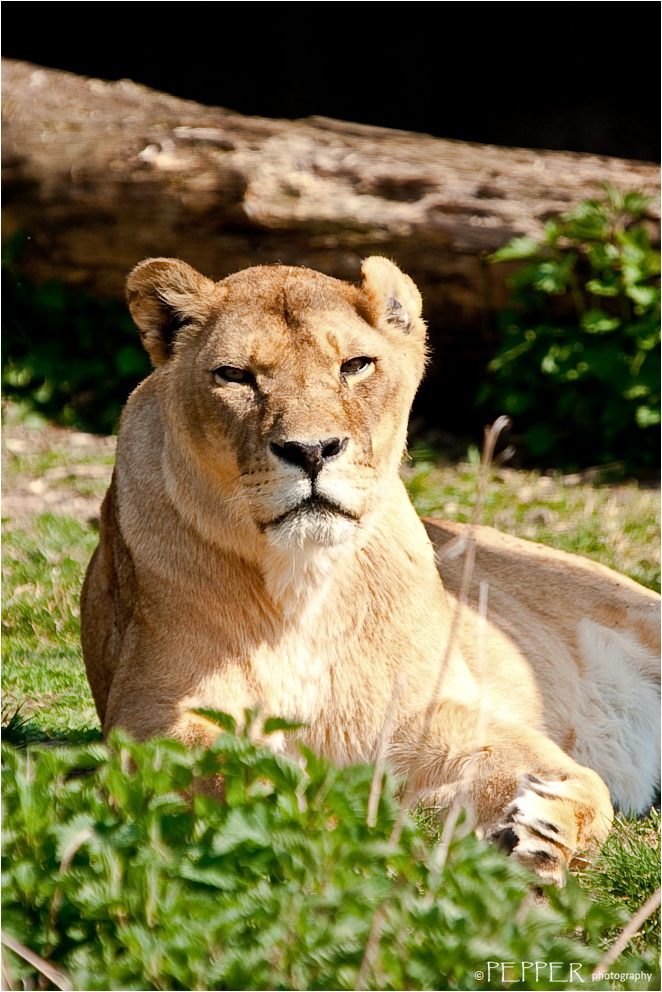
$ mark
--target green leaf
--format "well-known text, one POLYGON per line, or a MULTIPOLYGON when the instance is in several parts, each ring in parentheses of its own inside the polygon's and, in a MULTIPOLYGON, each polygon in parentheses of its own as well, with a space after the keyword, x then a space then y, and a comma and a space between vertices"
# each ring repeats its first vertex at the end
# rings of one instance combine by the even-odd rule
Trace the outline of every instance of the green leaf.
POLYGON ((624 209, 625 201, 624 193, 606 182, 603 186, 606 196, 607 203, 616 211, 620 212, 624 209))
POLYGON ((610 243, 603 243, 599 242, 588 245, 587 256, 593 268, 597 271, 610 270, 618 261, 620 257, 619 252, 617 247, 610 243))
POLYGON ((266 815, 267 811, 265 807, 261 805, 256 807, 235 807, 229 810, 225 822, 215 834, 213 842, 213 850, 216 855, 226 855, 238 847, 245 845, 255 845, 259 847, 268 847, 270 843, 270 833, 267 823, 266 815))
POLYGON ((616 317, 610 317, 605 311, 598 309, 590 309, 584 315, 581 320, 581 326, 588 334, 605 334, 617 330, 621 325, 621 320, 616 317))
POLYGON ((565 293, 568 285, 577 256, 572 252, 568 252, 562 259, 543 262, 538 266, 538 273, 534 284, 540 291, 550 295, 559 295, 565 293))
POLYGON ((237 888, 237 880, 233 873, 228 871, 227 867, 223 867, 216 864, 202 865, 192 864, 184 859, 178 866, 178 872, 181 877, 200 884, 225 891, 231 891, 237 888))
POLYGON ((594 295, 608 297, 617 297, 621 291, 621 287, 617 278, 612 277, 608 279, 595 279, 589 280, 586 284, 586 289, 594 295))
POLYGON ((544 225, 544 239, 546 244, 553 248, 556 247, 557 243, 563 232, 563 227, 560 223, 557 218, 549 218, 544 225))
POLYGON ((642 428, 657 426, 661 420, 659 407, 654 407, 642 405, 636 408, 635 415, 638 426, 642 428))
POLYGON ((630 299, 636 302, 641 308, 659 307, 660 301, 660 291, 658 287, 639 285, 632 285, 627 287, 626 292, 630 299))
POLYGON ((61 860, 66 855, 71 858, 74 849, 93 838, 93 829, 96 824, 96 817, 90 812, 81 812, 65 822, 64 824, 56 826, 54 830, 54 835, 56 839, 56 857, 61 860))
POLYGON ((525 259, 536 256, 540 251, 541 247, 540 243, 529 237, 525 236, 515 238, 489 256, 489 261, 494 262, 525 259))
POLYGON ((650 387, 645 384, 641 383, 624 390, 623 397, 628 400, 638 399, 650 395, 651 391, 650 387))
POLYGON ((568 214, 565 215, 566 225, 565 233, 567 237, 578 242, 604 241, 607 237, 609 230, 609 221, 603 206, 595 201, 584 201, 568 214))
POLYGON ((230 715, 214 709, 206 708, 196 708, 191 711, 202 716, 214 723, 218 725, 221 729, 226 731, 231 734, 235 734, 237 725, 235 719, 230 715))
POLYGON ((268 735, 277 731, 294 731, 308 726, 304 723, 291 721, 283 718, 270 717, 265 720, 263 729, 265 734, 268 735))
POLYGON ((637 191, 629 191, 624 196, 622 202, 622 209, 634 218, 642 216, 655 201, 652 197, 648 197, 637 191))

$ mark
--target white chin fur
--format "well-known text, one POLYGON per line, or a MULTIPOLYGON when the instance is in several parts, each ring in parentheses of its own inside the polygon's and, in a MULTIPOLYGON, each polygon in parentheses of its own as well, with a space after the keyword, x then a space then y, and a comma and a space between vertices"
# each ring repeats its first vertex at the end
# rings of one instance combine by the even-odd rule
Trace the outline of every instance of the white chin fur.
POLYGON ((297 611, 300 617, 306 617, 315 612, 314 605, 322 600, 335 565, 344 554, 350 553, 358 530, 357 523, 337 515, 326 513, 296 514, 276 527, 268 529, 267 537, 271 548, 263 563, 263 574, 269 594, 287 612, 297 611))
POLYGON ((307 544, 322 548, 332 548, 344 543, 356 533, 357 523, 340 515, 326 511, 308 512, 293 514, 276 526, 270 527, 267 532, 269 543, 280 550, 303 550, 307 544))

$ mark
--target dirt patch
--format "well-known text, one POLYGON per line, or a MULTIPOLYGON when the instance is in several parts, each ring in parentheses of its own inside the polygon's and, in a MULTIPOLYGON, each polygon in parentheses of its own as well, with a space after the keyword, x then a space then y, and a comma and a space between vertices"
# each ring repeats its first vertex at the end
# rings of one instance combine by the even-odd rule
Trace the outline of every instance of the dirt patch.
POLYGON ((3 483, 2 514, 5 518, 20 518, 44 513, 65 514, 84 521, 98 520, 100 505, 112 475, 116 438, 89 434, 52 425, 36 427, 4 426, 2 453, 3 483))

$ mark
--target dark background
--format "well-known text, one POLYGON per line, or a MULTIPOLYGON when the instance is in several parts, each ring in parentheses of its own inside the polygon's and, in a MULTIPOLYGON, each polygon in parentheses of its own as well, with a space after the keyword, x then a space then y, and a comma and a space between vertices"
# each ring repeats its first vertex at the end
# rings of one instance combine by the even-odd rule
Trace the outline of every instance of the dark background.
POLYGON ((3 55, 105 79, 127 78, 182 97, 259 116, 296 118, 314 114, 428 133, 440 137, 506 145, 589 152, 654 161, 659 159, 659 6, 655 3, 326 3, 322 2, 92 3, 11 3, 3 4, 3 55))

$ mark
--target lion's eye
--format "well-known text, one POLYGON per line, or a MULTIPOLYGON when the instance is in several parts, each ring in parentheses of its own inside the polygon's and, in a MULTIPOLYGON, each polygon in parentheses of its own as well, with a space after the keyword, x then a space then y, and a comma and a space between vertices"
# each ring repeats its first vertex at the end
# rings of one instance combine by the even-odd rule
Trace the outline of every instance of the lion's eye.
POLYGON ((344 375, 352 375, 364 371, 370 367, 373 363, 372 359, 364 356, 351 359, 343 363, 341 367, 341 373, 344 375))
POLYGON ((251 384, 255 381, 252 373, 244 369, 231 366, 222 366, 214 370, 214 375, 217 381, 222 384, 226 383, 251 384))

